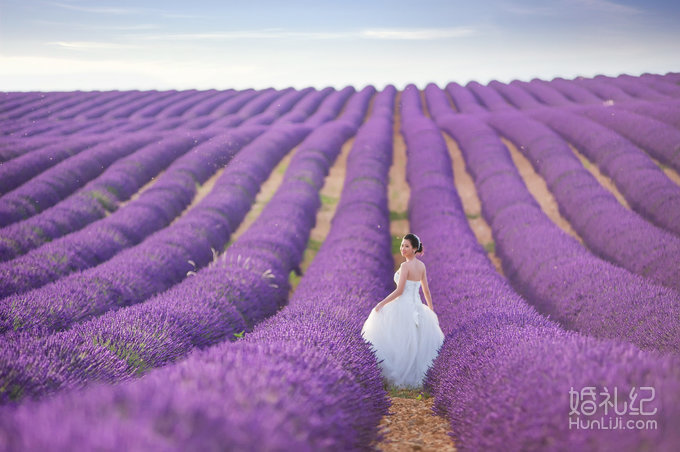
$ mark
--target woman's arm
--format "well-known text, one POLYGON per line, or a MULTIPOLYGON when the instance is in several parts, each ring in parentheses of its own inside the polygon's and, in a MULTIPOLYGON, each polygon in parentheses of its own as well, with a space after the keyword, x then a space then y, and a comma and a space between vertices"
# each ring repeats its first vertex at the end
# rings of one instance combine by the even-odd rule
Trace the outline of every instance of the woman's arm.
POLYGON ((426 272, 426 268, 425 267, 421 281, 422 289, 429 308, 434 311, 432 301, 431 295, 428 284, 426 272))
POLYGON ((380 302, 375 308, 376 313, 381 310, 385 305, 397 298, 403 293, 407 278, 408 269, 405 268, 404 263, 402 263, 400 267, 399 274, 399 280, 397 284, 397 288, 380 302))

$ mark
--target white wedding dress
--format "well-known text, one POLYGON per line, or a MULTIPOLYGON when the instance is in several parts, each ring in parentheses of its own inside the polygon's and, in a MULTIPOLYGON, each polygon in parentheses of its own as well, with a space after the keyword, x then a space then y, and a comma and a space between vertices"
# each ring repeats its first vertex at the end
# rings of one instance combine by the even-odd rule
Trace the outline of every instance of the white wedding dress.
MULTIPOLYGON (((361 335, 370 343, 377 358, 384 377, 390 384, 400 388, 420 388, 427 370, 438 353, 444 339, 444 334, 440 328, 437 315, 421 301, 419 294, 420 282, 407 280, 402 295, 386 305, 377 312, 372 309, 362 328, 361 335)), ((399 271, 394 274, 395 284, 399 280, 399 271)))

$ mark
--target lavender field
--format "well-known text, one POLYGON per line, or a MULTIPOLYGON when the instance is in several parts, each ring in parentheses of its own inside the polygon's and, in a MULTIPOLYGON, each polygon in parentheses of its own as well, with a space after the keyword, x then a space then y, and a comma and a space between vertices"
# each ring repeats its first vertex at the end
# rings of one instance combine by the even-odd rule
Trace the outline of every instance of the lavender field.
POLYGON ((426 378, 425 389, 433 398, 433 413, 446 420, 452 444, 459 450, 549 450, 680 451, 680 73, 628 76, 479 83, 376 88, 152 91, 2 92, 0 100, 0 450, 384 450, 385 430, 381 425, 392 404, 377 363, 359 330, 372 307, 392 290, 400 237, 411 230, 422 238, 434 306, 446 339, 426 378))

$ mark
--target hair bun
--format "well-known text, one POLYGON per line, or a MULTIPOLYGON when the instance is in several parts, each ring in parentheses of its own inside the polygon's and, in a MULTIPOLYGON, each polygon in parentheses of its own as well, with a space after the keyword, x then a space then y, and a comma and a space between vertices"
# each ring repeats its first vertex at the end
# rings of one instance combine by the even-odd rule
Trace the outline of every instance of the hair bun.
POLYGON ((418 246, 417 249, 418 252, 422 251, 423 248, 421 239, 415 234, 412 235, 417 239, 418 246))
POLYGON ((421 252, 423 251, 423 247, 422 242, 418 236, 413 233, 409 233, 404 236, 404 239, 406 239, 410 241, 412 246, 416 249, 416 254, 417 252, 421 252), (414 244, 412 239, 414 239, 416 243, 414 244))

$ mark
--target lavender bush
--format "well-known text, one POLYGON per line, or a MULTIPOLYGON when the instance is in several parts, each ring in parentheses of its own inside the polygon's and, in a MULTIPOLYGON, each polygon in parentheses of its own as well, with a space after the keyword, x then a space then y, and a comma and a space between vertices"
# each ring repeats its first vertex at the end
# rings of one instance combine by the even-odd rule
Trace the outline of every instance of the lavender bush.
POLYGON ((436 118, 438 126, 457 139, 482 202, 482 214, 493 230, 496 251, 502 261, 505 273, 512 283, 514 288, 543 313, 559 321, 564 327, 602 338, 625 339, 644 349, 675 353, 680 349, 680 324, 670 319, 680 318, 675 312, 680 312, 680 294, 676 291, 656 284, 597 258, 584 249, 581 244, 558 228, 542 211, 524 185, 505 147, 495 132, 478 118, 468 115, 449 115, 436 118))
POLYGON ((611 178, 632 209, 658 226, 680 235, 680 188, 666 176, 663 172, 646 154, 627 139, 607 128, 576 114, 556 109, 535 112, 532 116, 548 125, 565 139, 572 144, 601 170, 603 174, 611 178))
POLYGON ((572 102, 580 104, 600 104, 603 102, 603 98, 582 86, 575 83, 574 81, 565 79, 560 77, 557 77, 550 81, 549 85, 561 93, 572 102))
POLYGON ((174 449, 230 447, 281 450, 363 450, 377 438, 377 423, 388 408, 378 368, 367 344, 359 336, 360 321, 354 301, 361 302, 366 310, 385 290, 392 264, 389 248, 388 218, 386 191, 391 145, 390 110, 382 106, 394 98, 394 90, 385 90, 378 110, 362 129, 366 133, 357 137, 348 166, 348 175, 333 229, 296 293, 305 292, 299 296, 299 316, 287 308, 241 342, 222 344, 194 354, 181 363, 158 370, 139 380, 113 386, 96 386, 85 391, 64 393, 40 404, 28 403, 2 413, 0 439, 11 447, 41 447, 52 434, 46 427, 54 413, 62 411, 61 436, 49 442, 53 450, 71 449, 77 437, 79 447, 99 447, 104 436, 121 447, 174 449), (358 234, 359 240, 368 249, 362 279, 338 271, 345 266, 337 257, 355 251, 346 244, 358 234), (368 215, 355 215, 354 204, 367 202, 368 215), (314 271, 334 274, 336 281, 310 277, 314 271), (353 331, 345 330, 347 314, 353 314, 353 331), (325 292, 325 305, 319 304, 320 288, 325 292), (360 175, 351 178, 350 168, 358 170, 360 175), (79 404, 80 410, 66 410, 73 404, 79 404), (98 416, 82 416, 98 411, 98 416), (305 290, 305 280, 312 283, 305 290))
POLYGON ((468 83, 466 86, 469 90, 473 92, 476 97, 481 100, 488 110, 495 111, 511 110, 514 108, 504 100, 501 95, 492 88, 473 81, 468 83))
POLYGON ((617 77, 608 77, 600 75, 596 76, 594 80, 601 80, 610 85, 617 86, 630 95, 635 98, 656 101, 661 101, 668 100, 670 97, 648 86, 638 77, 627 76, 623 74, 617 77))
POLYGON ((680 256, 680 238, 649 223, 643 218, 620 204, 612 194, 603 187, 599 183, 581 163, 561 137, 546 126, 520 113, 504 113, 491 116, 486 120, 501 136, 505 136, 516 145, 543 178, 558 204, 560 211, 585 243, 595 254, 622 267, 669 287, 680 289, 680 256))
MULTIPOLYGON (((230 338, 276 312, 288 299, 288 274, 299 265, 320 203, 318 193, 330 166, 339 153, 342 144, 356 131, 374 88, 367 88, 355 96, 340 119, 319 128, 302 143, 292 160, 281 187, 253 225, 242 235, 212 267, 204 269, 171 289, 143 303, 107 313, 64 332, 28 343, 21 334, 6 342, 9 346, 1 358, 3 371, 7 379, 1 386, 19 388, 4 394, 5 400, 16 400, 27 395, 38 396, 59 388, 92 381, 94 370, 101 366, 101 379, 112 378, 108 371, 110 363, 91 362, 89 373, 82 373, 82 365, 68 364, 74 359, 80 363, 89 359, 80 350, 87 350, 92 342, 115 352, 121 360, 127 361, 127 366, 118 378, 141 373, 176 359, 189 351, 191 347, 203 347, 230 338), (42 356, 56 356, 55 360, 42 360, 42 356)), ((233 170, 236 159, 225 171, 231 173, 226 179, 238 178, 239 170, 233 170)), ((241 175, 247 167, 241 166, 241 175)))
POLYGON ((0 196, 16 188, 47 169, 68 158, 103 141, 105 137, 78 136, 55 143, 51 139, 49 144, 41 146, 39 148, 4 163, 0 167, 0 196))
POLYGON ((452 82, 446 85, 446 90, 451 97, 455 108, 462 113, 483 113, 487 111, 480 103, 471 91, 460 85, 454 82, 452 82))
MULTIPOLYGON (((30 261, 51 267, 50 256, 67 258, 65 266, 114 259, 33 291, 0 300, 0 401, 0 449, 164 449, 368 450, 382 437, 377 425, 389 406, 376 361, 358 330, 372 306, 392 288, 392 262, 386 194, 392 144, 393 86, 374 97, 372 86, 357 93, 349 86, 342 90, 282 90, 53 93, 1 93, 0 98, 0 160, 21 169, 26 187, 53 170, 29 167, 50 144, 146 135, 157 137, 153 143, 100 169, 105 172, 58 198, 54 206, 0 231, 25 229, 27 240, 50 240, 27 227, 49 217, 57 224, 92 220, 66 209, 70 205, 93 209, 80 195, 107 180, 121 187, 116 199, 106 194, 100 201, 123 201, 151 176, 113 178, 114 168, 135 160, 159 171, 175 159, 155 143, 159 138, 216 136, 227 156, 226 134, 266 131, 236 155, 209 197, 180 216, 166 214, 185 201, 184 189, 161 192, 163 176, 123 209, 0 267, 9 272, 0 289, 7 289, 30 261), (289 302, 289 273, 297 272, 314 223, 323 179, 343 143, 356 132, 341 198, 328 236, 289 302), (226 244, 277 159, 306 136, 295 152, 278 192, 253 225, 231 245, 226 244), (173 223, 119 254, 119 249, 142 239, 165 223, 173 223)), ((509 280, 497 274, 471 232, 453 185, 450 160, 439 128, 425 116, 418 91, 411 85, 401 94, 401 126, 407 146, 410 227, 424 239, 434 305, 447 338, 425 381, 435 400, 435 411, 449 418, 459 450, 678 450, 680 435, 674 427, 680 417, 679 293, 600 260, 553 225, 527 192, 493 126, 519 145, 550 183, 571 222, 597 226, 578 231, 615 260, 628 253, 658 257, 659 266, 624 262, 655 274, 678 270, 666 248, 678 238, 663 236, 657 250, 648 239, 656 229, 603 196, 565 146, 566 139, 616 177, 633 209, 667 231, 676 228, 674 203, 678 188, 621 133, 653 155, 672 141, 678 107, 678 73, 659 76, 604 78, 458 85, 449 83, 445 92, 432 85, 425 90, 431 116, 460 143, 509 280), (627 393, 633 388, 654 387, 657 429, 604 431, 569 428, 570 390, 590 386, 627 393), (601 125, 589 112, 626 116, 601 125), (655 118, 655 136, 633 121, 655 118), (561 139, 527 116, 545 123, 562 135, 561 139)), ((187 176, 180 185, 191 192, 195 183, 187 176)))
POLYGON ((680 129, 680 101, 658 102, 651 102, 644 101, 640 102, 636 102, 620 103, 614 104, 614 108, 628 110, 635 113, 648 116, 680 129))
POLYGON ((6 194, 0 198, 0 227, 4 226, 29 217, 55 204, 73 192, 85 183, 101 174, 107 166, 119 159, 128 155, 145 145, 157 139, 157 136, 146 133, 141 133, 117 137, 109 136, 103 137, 105 141, 93 146, 85 151, 65 160, 14 190, 6 194))
MULTIPOLYGON (((48 243, 22 256, 0 264, 0 297, 23 292, 40 286, 76 271, 81 271, 104 262, 123 249, 135 245, 154 232, 167 226, 183 212, 194 198, 198 184, 202 184, 216 171, 228 163, 239 150, 262 132, 252 126, 215 136, 199 144, 164 171, 154 184, 137 198, 118 210, 80 230, 48 243)), ((87 220, 94 220, 115 208, 114 200, 109 200, 106 195, 111 192, 122 195, 117 188, 135 189, 141 186, 145 180, 136 181, 130 177, 130 162, 121 169, 127 170, 122 175, 120 170, 112 173, 106 184, 100 183, 83 192, 77 199, 85 208, 74 202, 55 210, 52 215, 60 233, 73 229, 76 222, 79 226, 87 220), (98 204, 88 213, 86 201, 94 199, 98 204)), ((197 141, 191 136, 174 135, 149 148, 144 156, 152 166, 167 163, 170 159, 188 151, 197 141)), ((137 160, 132 167, 139 171, 141 176, 151 177, 159 168, 150 167, 137 160)), ((27 237, 40 223, 29 221, 23 222, 37 225, 32 227, 5 228, 18 232, 28 231, 27 237)), ((15 250, 23 237, 17 234, 12 246, 15 250)), ((38 240, 31 240, 31 245, 38 240)), ((41 223, 47 219, 41 218, 41 223)), ((46 235, 42 232, 40 238, 46 235)))
POLYGON ((653 157, 677 171, 680 171, 680 130, 660 121, 625 110, 601 107, 578 110, 578 112, 591 119, 619 133, 646 151, 653 157))
MULTIPOLYGON (((1 331, 36 331, 40 334, 63 329, 72 324, 116 308, 140 302, 157 292, 162 291, 185 278, 187 273, 208 264, 213 258, 213 250, 221 251, 228 240, 230 233, 236 229, 248 210, 261 184, 283 156, 309 133, 309 128, 298 125, 287 125, 279 128, 273 128, 256 139, 237 154, 228 168, 216 182, 211 192, 194 207, 170 226, 155 233, 138 245, 125 250, 99 266, 73 274, 42 287, 23 294, 8 297, 0 301, 0 327, 1 331)), ((228 139, 221 146, 229 146, 228 139)))
POLYGON ((672 426, 678 415, 680 392, 677 361, 610 340, 593 339, 563 329, 556 323, 543 317, 524 301, 496 271, 470 228, 454 186, 450 159, 444 142, 436 126, 422 115, 418 92, 410 85, 402 96, 402 129, 407 145, 407 175, 411 188, 409 215, 412 228, 428 246, 423 259, 427 264, 434 305, 447 339, 426 378, 425 385, 435 397, 435 411, 450 419, 457 450, 638 450, 645 448, 672 450, 680 445, 680 437, 672 426), (659 429, 655 431, 616 431, 578 430, 569 428, 569 388, 579 388, 595 384, 598 389, 618 387, 620 391, 650 384, 656 387, 659 429))

